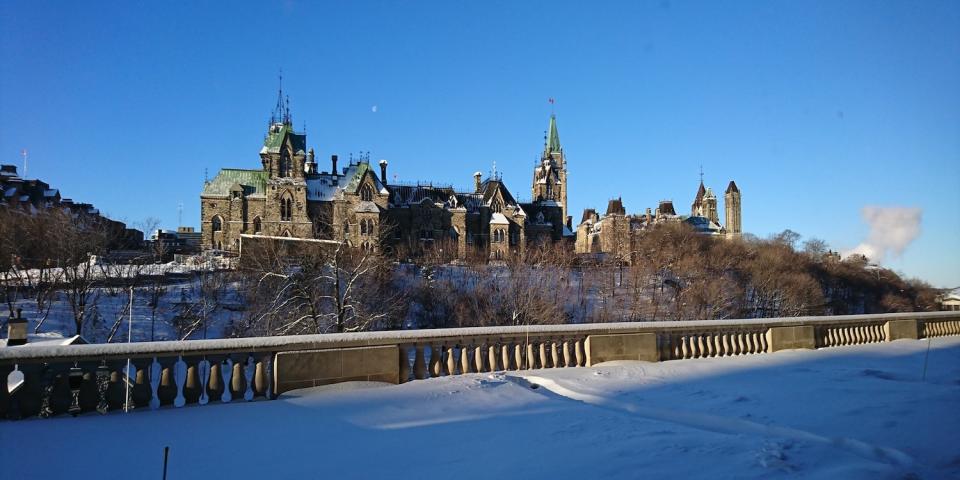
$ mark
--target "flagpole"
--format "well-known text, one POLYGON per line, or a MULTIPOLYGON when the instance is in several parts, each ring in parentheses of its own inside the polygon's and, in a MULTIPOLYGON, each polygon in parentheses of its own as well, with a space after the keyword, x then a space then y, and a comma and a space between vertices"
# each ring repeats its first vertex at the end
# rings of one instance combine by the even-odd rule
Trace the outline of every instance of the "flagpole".
MULTIPOLYGON (((128 344, 132 342, 132 324, 133 316, 132 318, 133 308, 133 288, 131 285, 130 290, 129 305, 128 328, 128 344)), ((128 357, 126 372, 127 379, 126 384, 126 394, 125 398, 124 411, 128 412, 129 408, 130 390, 130 373, 131 361, 128 357)))

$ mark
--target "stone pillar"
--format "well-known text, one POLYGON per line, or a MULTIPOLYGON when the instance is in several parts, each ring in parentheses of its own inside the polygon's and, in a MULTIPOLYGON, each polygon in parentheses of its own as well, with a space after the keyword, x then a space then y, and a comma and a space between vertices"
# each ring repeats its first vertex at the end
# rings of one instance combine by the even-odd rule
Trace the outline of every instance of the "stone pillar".
POLYGON ((892 320, 887 322, 882 326, 886 341, 892 341, 902 339, 919 339, 918 321, 914 319, 908 319, 904 320, 892 320))
MULTIPOLYGON (((773 327, 769 328, 766 334, 770 352, 775 352, 780 350, 795 349, 816 349, 815 343, 814 328, 811 324, 806 326, 778 327, 773 327)), ((741 342, 741 351, 743 347, 741 342)))
POLYGON ((586 366, 592 366, 602 362, 616 360, 636 360, 654 362, 659 361, 659 353, 657 347, 656 333, 636 333, 634 334, 622 334, 592 335, 588 336, 585 343, 586 357, 586 366))

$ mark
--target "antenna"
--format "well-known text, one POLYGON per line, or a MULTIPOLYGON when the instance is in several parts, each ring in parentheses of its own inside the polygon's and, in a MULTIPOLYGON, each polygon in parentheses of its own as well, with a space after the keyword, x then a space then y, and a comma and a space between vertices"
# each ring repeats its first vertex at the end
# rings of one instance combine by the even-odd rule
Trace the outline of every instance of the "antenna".
POLYGON ((205 184, 209 183, 208 174, 208 170, 205 166, 204 171, 204 184, 205 184))
POLYGON ((23 178, 26 179, 27 177, 27 168, 28 164, 27 160, 28 156, 28 153, 26 149, 22 149, 21 154, 23 158, 23 178))
POLYGON ((702 185, 703 181, 704 174, 703 171, 703 167, 701 163, 700 168, 700 182, 702 185))

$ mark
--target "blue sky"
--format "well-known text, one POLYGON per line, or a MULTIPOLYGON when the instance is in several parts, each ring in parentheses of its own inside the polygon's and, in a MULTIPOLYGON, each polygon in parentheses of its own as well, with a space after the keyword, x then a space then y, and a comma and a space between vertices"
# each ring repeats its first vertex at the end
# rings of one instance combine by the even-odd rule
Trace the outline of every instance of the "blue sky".
POLYGON ((256 168, 266 123, 276 98, 278 70, 282 69, 297 128, 305 127, 323 167, 330 154, 370 151, 372 159, 386 158, 399 179, 470 185, 472 171, 489 172, 494 161, 512 190, 528 198, 532 167, 541 147, 553 96, 561 139, 570 163, 570 208, 577 222, 584 207, 604 208, 610 197, 622 196, 628 211, 639 212, 665 198, 688 212, 703 164, 706 184, 721 192, 732 178, 742 188, 744 229, 761 237, 788 228, 846 250, 862 243, 870 233, 860 211, 867 206, 920 208, 920 235, 899 255, 887 256, 884 265, 945 287, 960 284, 960 2, 856 1, 689 2, 665 0, 617 2, 49 2, 10 1, 0 3, 0 162, 21 164, 20 150, 29 151, 29 174, 57 186, 65 196, 95 204, 113 217, 135 223, 153 215, 172 229, 182 201, 184 224, 197 225, 204 168, 213 176, 220 167, 256 168))

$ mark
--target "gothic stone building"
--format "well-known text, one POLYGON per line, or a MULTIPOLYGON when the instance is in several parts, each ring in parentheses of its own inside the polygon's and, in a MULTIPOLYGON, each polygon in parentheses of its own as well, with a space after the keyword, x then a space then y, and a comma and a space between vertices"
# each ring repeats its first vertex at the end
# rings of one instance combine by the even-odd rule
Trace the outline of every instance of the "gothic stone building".
POLYGON ((734 181, 730 181, 724 196, 725 221, 724 226, 720 224, 716 197, 711 188, 706 188, 701 180, 689 216, 678 215, 671 200, 662 200, 653 213, 649 207, 643 214, 628 216, 620 198, 609 201, 606 212, 602 217, 593 209, 586 209, 577 230, 575 249, 576 253, 583 254, 593 253, 610 255, 616 260, 628 263, 632 261, 633 244, 636 237, 655 225, 672 222, 685 223, 701 234, 722 236, 728 239, 742 234, 741 219, 741 198, 739 189, 734 181))
POLYGON ((369 156, 338 166, 338 155, 331 156, 330 171, 319 171, 313 149, 307 147, 306 134, 294 132, 289 114, 277 103, 281 113, 272 119, 260 154, 261 169, 222 169, 214 179, 206 183, 201 196, 202 245, 206 249, 239 250, 242 235, 254 235, 346 241, 353 246, 375 250, 384 247, 415 252, 445 247, 447 254, 463 259, 476 254, 495 261, 523 255, 526 246, 542 241, 557 242, 573 240, 567 213, 567 183, 566 160, 561 147, 554 117, 550 119, 549 131, 539 165, 535 168, 532 189, 533 200, 528 203, 519 203, 495 172, 485 179, 475 172, 472 191, 457 191, 451 187, 388 184, 386 160, 379 161, 379 173, 370 165, 369 156))

